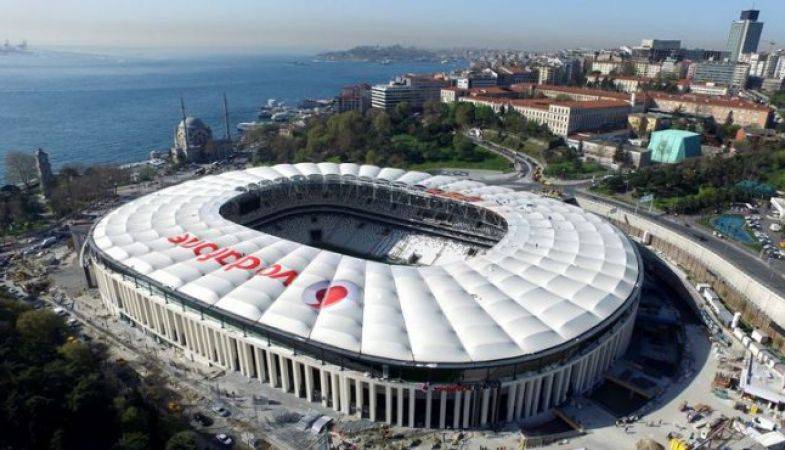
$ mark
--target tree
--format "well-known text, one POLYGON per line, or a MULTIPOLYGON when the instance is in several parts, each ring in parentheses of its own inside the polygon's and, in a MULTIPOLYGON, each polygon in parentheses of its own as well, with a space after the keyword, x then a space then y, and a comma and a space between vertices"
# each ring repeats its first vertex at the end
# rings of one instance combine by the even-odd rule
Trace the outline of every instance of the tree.
POLYGON ((167 450, 192 450, 196 448, 198 440, 198 437, 194 431, 182 431, 173 435, 167 442, 165 448, 167 450))
POLYGON ((62 340, 65 333, 65 325, 62 319, 51 311, 45 310, 33 310, 22 313, 17 320, 16 325, 16 330, 20 334, 22 341, 36 345, 59 344, 62 340))
POLYGON ((458 159, 466 161, 476 161, 481 159, 481 155, 476 151, 475 146, 467 137, 462 134, 456 134, 453 140, 453 145, 458 159))
POLYGON ((38 177, 35 158, 33 155, 16 151, 10 151, 4 156, 5 172, 5 178, 7 183, 16 184, 22 184, 28 188, 32 183, 38 177))
POLYGON ((133 432, 129 433, 124 433, 121 437, 116 446, 117 450, 148 450, 150 446, 150 439, 145 434, 138 432, 133 432))
POLYGON ((631 157, 628 151, 625 150, 622 145, 618 145, 614 153, 613 157, 613 161, 623 167, 628 167, 631 162, 631 157))
POLYGON ((148 165, 144 165, 139 171, 137 175, 139 181, 145 181, 143 182, 151 181, 154 179, 157 173, 154 167, 148 165))
POLYGON ((454 115, 454 119, 456 124, 461 127, 466 127, 470 126, 474 124, 475 116, 475 108, 473 104, 468 102, 458 102, 455 107, 454 115))

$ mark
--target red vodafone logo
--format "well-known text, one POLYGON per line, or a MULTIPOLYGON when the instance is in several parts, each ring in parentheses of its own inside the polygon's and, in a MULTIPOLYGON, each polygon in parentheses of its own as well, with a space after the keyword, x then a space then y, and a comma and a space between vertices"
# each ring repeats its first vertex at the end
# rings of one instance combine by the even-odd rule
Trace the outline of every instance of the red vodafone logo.
POLYGON ((360 288, 355 284, 349 281, 343 280, 326 280, 314 284, 305 289, 303 296, 303 301, 309 306, 318 310, 332 307, 349 305, 353 302, 358 304, 360 288))

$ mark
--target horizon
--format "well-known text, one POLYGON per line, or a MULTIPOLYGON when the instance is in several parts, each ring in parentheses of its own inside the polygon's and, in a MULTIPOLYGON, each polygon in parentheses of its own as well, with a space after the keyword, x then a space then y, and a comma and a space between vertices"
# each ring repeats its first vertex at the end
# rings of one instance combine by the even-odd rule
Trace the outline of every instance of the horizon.
MULTIPOLYGON (((267 1, 251 4, 238 0, 230 0, 218 6, 205 2, 176 0, 161 6, 146 2, 115 1, 113 9, 95 0, 68 0, 54 4, 41 0, 22 5, 0 0, 0 28, 6 32, 0 38, 14 43, 26 40, 32 48, 71 51, 78 49, 123 53, 134 52, 147 55, 196 53, 203 54, 237 53, 246 54, 307 54, 346 49, 360 45, 399 45, 435 49, 465 48, 536 51, 549 51, 567 48, 600 49, 639 44, 642 38, 680 39, 684 48, 724 49, 731 23, 751 3, 735 0, 718 5, 709 0, 698 0, 688 3, 666 0, 654 5, 616 5, 613 0, 597 0, 590 5, 574 0, 562 0, 556 9, 551 5, 520 5, 508 1, 494 0, 478 9, 463 0, 449 3, 442 1, 424 3, 407 0, 396 3, 386 0, 370 5, 354 0, 329 1, 314 6, 302 0, 294 0, 283 5, 267 1)), ((773 0, 759 0, 754 7, 760 10, 764 28, 760 51, 765 51, 772 40, 780 48, 785 47, 785 30, 777 29, 776 24, 785 23, 785 3, 773 0)))

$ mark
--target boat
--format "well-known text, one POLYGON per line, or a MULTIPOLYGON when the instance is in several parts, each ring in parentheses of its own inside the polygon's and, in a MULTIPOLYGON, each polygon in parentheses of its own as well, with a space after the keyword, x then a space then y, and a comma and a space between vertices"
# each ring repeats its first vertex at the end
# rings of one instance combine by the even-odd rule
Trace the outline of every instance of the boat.
POLYGON ((271 119, 275 122, 284 122, 288 120, 291 113, 284 111, 280 112, 277 112, 272 115, 271 119))
POLYGON ((242 133, 261 127, 265 125, 265 123, 263 122, 253 121, 255 122, 243 122, 239 123, 236 127, 239 132, 242 133))

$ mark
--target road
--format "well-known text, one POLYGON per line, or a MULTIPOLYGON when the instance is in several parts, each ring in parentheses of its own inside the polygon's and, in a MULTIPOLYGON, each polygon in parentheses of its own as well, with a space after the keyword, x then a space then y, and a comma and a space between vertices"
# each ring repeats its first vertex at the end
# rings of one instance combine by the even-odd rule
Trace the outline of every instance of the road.
POLYGON ((511 161, 514 165, 515 170, 518 175, 517 182, 528 183, 533 183, 532 175, 535 168, 539 163, 528 155, 510 149, 489 141, 487 141, 467 133, 466 136, 476 145, 493 153, 501 156, 511 161))
MULTIPOLYGON (((685 226, 682 220, 677 221, 665 215, 649 213, 642 208, 636 213, 680 234, 713 251, 779 295, 785 298, 785 277, 779 272, 773 269, 764 261, 750 253, 714 236, 709 232, 695 226, 685 226)), ((623 211, 634 214, 634 208, 627 204, 620 201, 594 195, 582 190, 575 190, 571 192, 577 197, 583 197, 611 204, 623 211)))

